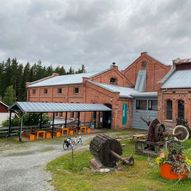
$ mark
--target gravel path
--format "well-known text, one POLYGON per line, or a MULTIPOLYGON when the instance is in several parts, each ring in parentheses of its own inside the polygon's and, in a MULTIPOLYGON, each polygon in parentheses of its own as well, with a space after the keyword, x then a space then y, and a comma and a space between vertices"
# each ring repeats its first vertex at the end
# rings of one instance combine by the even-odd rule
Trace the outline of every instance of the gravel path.
MULTIPOLYGON (((62 146, 62 140, 53 143, 50 141, 49 143, 41 141, 30 143, 23 143, 23 145, 12 144, 7 146, 5 151, 0 148, 0 191, 53 191, 54 189, 50 183, 51 179, 51 175, 45 169, 46 164, 50 161, 64 154, 68 153, 68 151, 63 151, 62 146)), ((92 135, 83 137, 84 142, 92 139, 92 135)))

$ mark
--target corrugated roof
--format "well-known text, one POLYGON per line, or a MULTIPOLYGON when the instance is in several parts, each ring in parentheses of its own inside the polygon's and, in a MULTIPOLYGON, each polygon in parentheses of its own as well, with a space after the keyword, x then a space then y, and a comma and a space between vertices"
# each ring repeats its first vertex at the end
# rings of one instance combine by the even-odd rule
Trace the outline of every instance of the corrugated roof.
POLYGON ((191 69, 187 69, 189 70, 179 70, 174 72, 165 82, 162 86, 163 90, 165 88, 190 88, 191 86, 191 69))
POLYGON ((143 92, 145 88, 146 78, 146 70, 139 70, 137 77, 135 88, 135 90, 142 92, 143 92))
POLYGON ((98 73, 81 73, 79 74, 66 75, 56 76, 51 78, 35 83, 34 83, 30 85, 27 86, 30 87, 36 87, 49 86, 69 84, 75 84, 82 83, 83 81, 83 77, 89 77, 93 76, 98 73))
POLYGON ((157 95, 157 92, 139 92, 135 93, 132 93, 131 96, 134 97, 157 97, 158 93, 157 95))
POLYGON ((115 85, 106 84, 95 82, 89 81, 92 83, 96 85, 112 92, 120 93, 119 94, 120 97, 125 97, 132 98, 131 94, 136 93, 138 93, 138 91, 134 90, 136 89, 125 87, 123 87, 115 85))
POLYGON ((111 111, 111 109, 102 104, 91 104, 73 103, 51 103, 33 102, 16 102, 15 104, 10 107, 9 106, 9 110, 14 110, 24 112, 35 113, 35 112, 39 113, 44 112, 46 113, 51 112, 79 112, 98 111, 111 111))

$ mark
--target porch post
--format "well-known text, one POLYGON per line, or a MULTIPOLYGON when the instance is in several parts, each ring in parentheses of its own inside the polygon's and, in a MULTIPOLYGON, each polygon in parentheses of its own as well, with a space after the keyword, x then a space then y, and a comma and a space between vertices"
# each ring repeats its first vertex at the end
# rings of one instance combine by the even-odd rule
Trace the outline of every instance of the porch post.
POLYGON ((77 125, 79 131, 80 127, 80 112, 78 112, 78 127, 77 125))
POLYGON ((54 135, 54 123, 55 113, 53 113, 52 128, 52 139, 54 135))
POLYGON ((67 111, 65 114, 65 129, 67 125, 67 111))
POLYGON ((23 122, 23 113, 20 119, 20 127, 19 138, 19 142, 22 142, 22 136, 23 122))
POLYGON ((42 127, 42 114, 44 113, 40 113, 40 130, 42 127))

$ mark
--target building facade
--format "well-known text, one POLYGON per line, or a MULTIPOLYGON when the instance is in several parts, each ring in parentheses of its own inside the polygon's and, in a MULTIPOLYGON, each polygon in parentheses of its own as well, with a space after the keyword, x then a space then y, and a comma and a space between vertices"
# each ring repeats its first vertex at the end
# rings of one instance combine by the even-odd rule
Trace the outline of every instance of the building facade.
POLYGON ((161 89, 158 96, 158 118, 166 125, 170 127, 174 127, 176 124, 176 120, 179 119, 183 119, 187 121, 190 128, 191 126, 191 59, 178 59, 173 61, 173 65, 171 70, 161 81, 161 89))
MULTIPOLYGON (((77 103, 101 103, 113 109, 111 113, 105 113, 101 112, 95 113, 86 113, 80 115, 80 120, 83 122, 93 121, 96 126, 106 127, 115 129, 132 127, 139 128, 139 123, 142 123, 140 117, 153 118, 157 117, 157 91, 159 91, 160 87, 158 83, 169 71, 171 67, 161 63, 145 52, 144 52, 130 65, 121 72, 114 62, 109 69, 98 73, 88 73, 58 76, 55 74, 49 77, 33 82, 27 84, 27 100, 33 102, 54 102, 77 103)), ((66 114, 58 112, 57 117, 64 118, 66 114)), ((76 114, 71 112, 69 118, 75 118, 76 114)), ((145 123, 140 126, 146 128, 145 123)))

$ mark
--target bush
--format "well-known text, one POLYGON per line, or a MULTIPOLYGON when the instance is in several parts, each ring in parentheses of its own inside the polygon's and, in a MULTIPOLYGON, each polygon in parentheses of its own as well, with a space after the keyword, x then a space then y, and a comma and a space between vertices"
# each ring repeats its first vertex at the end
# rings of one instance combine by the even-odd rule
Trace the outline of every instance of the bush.
MULTIPOLYGON (((27 126, 34 125, 38 125, 40 122, 40 114, 38 113, 26 113, 24 116, 23 120, 23 124, 27 126)), ((20 120, 15 114, 15 116, 11 121, 11 125, 14 126, 19 126, 20 124, 20 120)), ((42 122, 40 123, 45 124, 49 124, 50 122, 49 123, 49 119, 48 115, 43 113, 42 118, 42 122)), ((9 126, 9 120, 4 121, 2 122, 2 126, 5 127, 9 126)))

